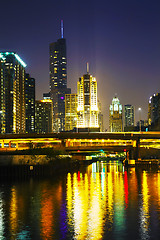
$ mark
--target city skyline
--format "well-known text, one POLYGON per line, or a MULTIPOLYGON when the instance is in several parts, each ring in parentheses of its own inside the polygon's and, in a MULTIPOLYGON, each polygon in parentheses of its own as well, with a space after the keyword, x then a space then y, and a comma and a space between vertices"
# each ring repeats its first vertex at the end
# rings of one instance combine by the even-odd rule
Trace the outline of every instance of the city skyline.
POLYGON ((84 72, 86 62, 90 62, 90 73, 96 77, 98 86, 98 96, 102 104, 102 112, 104 115, 104 126, 108 128, 109 114, 109 106, 114 95, 117 93, 122 105, 130 104, 135 106, 136 122, 138 119, 138 107, 142 107, 142 119, 147 119, 148 101, 149 97, 160 90, 160 85, 159 81, 160 73, 159 63, 160 53, 159 43, 160 39, 160 34, 159 30, 160 18, 159 14, 160 8, 160 3, 151 3, 151 1, 128 3, 128 1, 108 3, 104 2, 98 5, 96 1, 92 1, 91 5, 89 1, 76 2, 72 1, 64 2, 54 4, 54 15, 53 12, 53 1, 48 1, 41 3, 35 2, 21 4, 21 0, 10 4, 3 2, 2 9, 7 9, 7 19, 4 11, 2 11, 1 51, 9 50, 17 52, 27 64, 26 71, 30 73, 36 80, 36 99, 42 99, 43 92, 49 92, 49 44, 60 38, 60 20, 64 19, 64 36, 67 42, 68 82, 68 87, 72 87, 72 93, 76 93, 77 89, 76 85, 79 78, 84 72), (14 24, 18 30, 15 35, 15 28, 11 29, 11 20, 14 19, 14 24))

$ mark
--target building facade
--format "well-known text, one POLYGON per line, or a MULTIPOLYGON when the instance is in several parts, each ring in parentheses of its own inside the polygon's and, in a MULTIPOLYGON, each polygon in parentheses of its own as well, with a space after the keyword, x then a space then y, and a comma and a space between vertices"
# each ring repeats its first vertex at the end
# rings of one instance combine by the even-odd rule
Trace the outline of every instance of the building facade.
POLYGON ((135 109, 133 105, 127 104, 128 105, 124 105, 124 127, 128 127, 136 125, 135 124, 135 109))
POLYGON ((87 71, 87 74, 83 75, 84 76, 80 78, 77 84, 78 103, 77 112, 77 127, 80 128, 97 128, 99 127, 98 120, 98 112, 97 93, 97 83, 96 78, 91 76, 87 71))
POLYGON ((26 133, 34 133, 35 131, 35 79, 30 77, 30 75, 28 74, 26 74, 25 79, 25 91, 26 107, 26 133))
POLYGON ((159 132, 160 128, 160 93, 157 93, 150 97, 149 101, 148 112, 148 122, 151 127, 150 126, 150 130, 158 130, 159 132))
POLYGON ((18 55, 14 52, 0 52, 0 133, 25 133, 26 131, 26 126, 25 105, 25 69, 26 65, 18 55))
POLYGON ((36 100, 35 103, 35 132, 38 133, 49 133, 53 132, 53 104, 52 100, 48 99, 44 99, 46 100, 36 100))
POLYGON ((59 39, 55 42, 51 43, 49 48, 50 52, 50 95, 53 102, 53 131, 56 132, 64 131, 65 129, 65 94, 69 94, 71 93, 71 89, 67 88, 67 67, 66 46, 66 40, 63 36, 63 22, 61 22, 61 38, 59 39))
POLYGON ((98 100, 98 112, 99 110, 98 115, 98 121, 100 129, 100 132, 103 132, 103 116, 101 107, 101 103, 99 99, 98 100))
POLYGON ((66 94, 65 97, 65 131, 72 131, 75 127, 76 129, 77 123, 77 110, 78 102, 78 98, 77 94, 66 94))
POLYGON ((120 103, 119 99, 115 96, 112 101, 112 104, 110 105, 109 112, 109 131, 112 132, 122 132, 123 127, 122 122, 122 105, 120 103))

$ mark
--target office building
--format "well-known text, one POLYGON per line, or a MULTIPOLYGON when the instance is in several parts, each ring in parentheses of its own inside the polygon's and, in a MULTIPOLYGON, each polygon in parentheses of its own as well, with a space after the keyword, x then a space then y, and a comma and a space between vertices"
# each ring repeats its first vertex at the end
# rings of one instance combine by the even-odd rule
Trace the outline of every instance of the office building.
POLYGON ((61 38, 57 40, 57 41, 50 44, 50 95, 53 102, 53 128, 54 132, 58 132, 66 130, 65 129, 65 94, 69 94, 71 93, 71 89, 67 88, 67 67, 66 46, 66 40, 63 36, 63 21, 61 21, 61 38))
POLYGON ((119 99, 115 96, 112 101, 112 104, 110 105, 109 112, 109 128, 110 132, 122 132, 123 127, 122 124, 122 105, 120 103, 119 99))
POLYGON ((35 132, 38 133, 49 133, 53 132, 53 104, 52 100, 48 99, 44 99, 46 100, 36 100, 35 103, 35 132))
POLYGON ((134 106, 133 106, 129 104, 125 105, 124 106, 124 127, 127 127, 134 126, 135 122, 135 115, 134 106))
POLYGON ((25 80, 25 91, 26 107, 26 133, 34 133, 35 131, 35 79, 29 76, 31 75, 27 74, 26 73, 25 80))
POLYGON ((76 129, 77 123, 77 113, 78 99, 77 94, 66 94, 65 97, 65 131, 72 131, 75 127, 76 129))
POLYGON ((26 131, 26 126, 25 105, 25 69, 26 65, 19 56, 19 55, 14 52, 0 52, 0 133, 25 133, 26 131))
POLYGON ((148 112, 148 122, 150 126, 150 130, 155 130, 160 131, 160 93, 157 93, 150 97, 149 101, 148 112))
POLYGON ((87 66, 87 74, 83 75, 84 76, 80 78, 77 84, 78 103, 77 112, 78 119, 77 120, 77 127, 80 128, 99 128, 98 119, 98 112, 97 93, 97 83, 96 78, 89 74, 89 71, 87 66))
POLYGON ((152 122, 151 117, 151 103, 152 95, 149 99, 148 106, 148 124, 150 127, 151 124, 151 120, 152 122))

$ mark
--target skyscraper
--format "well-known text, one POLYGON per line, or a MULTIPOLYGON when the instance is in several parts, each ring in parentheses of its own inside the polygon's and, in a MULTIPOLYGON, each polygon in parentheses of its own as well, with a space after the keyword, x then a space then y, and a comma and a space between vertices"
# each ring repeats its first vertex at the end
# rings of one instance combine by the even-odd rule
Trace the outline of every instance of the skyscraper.
POLYGON ((157 93, 150 97, 149 102, 149 107, 148 120, 150 126, 151 124, 151 130, 158 130, 159 132, 160 128, 160 93, 157 93))
POLYGON ((87 74, 83 75, 84 76, 80 78, 77 84, 78 104, 77 113, 78 117, 77 122, 77 127, 80 128, 97 128, 99 127, 98 122, 98 113, 97 94, 97 83, 96 78, 89 74, 89 71, 87 66, 87 74))
POLYGON ((135 118, 135 116, 134 111, 135 113, 134 109, 134 106, 133 106, 129 104, 125 105, 124 106, 124 127, 127 127, 134 126, 135 118))
POLYGON ((34 133, 35 131, 35 79, 30 77, 31 76, 27 73, 25 77, 25 91, 26 107, 26 133, 34 133))
POLYGON ((112 104, 110 106, 109 111, 110 109, 109 114, 109 126, 110 132, 122 132, 122 105, 120 103, 119 99, 115 96, 112 101, 112 104))
POLYGON ((0 52, 0 133, 25 133, 26 126, 25 109, 25 69, 26 65, 18 55, 14 52, 0 52))
POLYGON ((70 131, 74 129, 75 127, 76 129, 77 123, 77 109, 78 99, 77 94, 66 94, 65 97, 65 129, 66 131, 70 131))
POLYGON ((49 133, 53 132, 53 105, 52 100, 48 99, 44 99, 46 100, 36 100, 35 103, 35 132, 38 133, 49 133))
POLYGON ((65 129, 65 94, 69 94, 71 93, 71 89, 67 88, 67 67, 66 46, 66 40, 63 36, 63 21, 61 21, 61 38, 57 40, 57 41, 50 44, 50 95, 53 102, 53 131, 55 132, 64 131, 65 129))

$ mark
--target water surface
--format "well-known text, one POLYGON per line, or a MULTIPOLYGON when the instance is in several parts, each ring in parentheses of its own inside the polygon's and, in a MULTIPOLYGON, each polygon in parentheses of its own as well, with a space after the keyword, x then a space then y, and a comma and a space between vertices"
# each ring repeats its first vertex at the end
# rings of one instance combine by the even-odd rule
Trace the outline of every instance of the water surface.
POLYGON ((76 239, 80 240, 87 239, 115 239, 119 240, 138 239, 160 239, 160 172, 158 168, 146 167, 130 168, 126 169, 118 162, 107 163, 103 162, 96 162, 74 173, 69 173, 63 176, 38 180, 34 179, 14 181, 0 181, 0 239, 53 239, 57 240, 62 239, 76 239))

